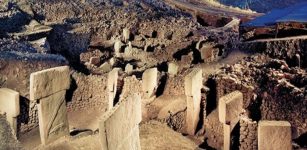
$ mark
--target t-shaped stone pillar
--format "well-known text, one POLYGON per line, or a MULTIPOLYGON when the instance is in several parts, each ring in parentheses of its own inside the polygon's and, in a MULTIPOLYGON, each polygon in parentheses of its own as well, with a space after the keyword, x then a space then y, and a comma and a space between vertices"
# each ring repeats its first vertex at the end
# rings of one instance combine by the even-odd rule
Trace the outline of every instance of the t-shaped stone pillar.
POLYGON ((69 128, 67 116, 66 105, 65 97, 66 91, 70 86, 70 71, 68 66, 63 66, 61 67, 57 67, 44 70, 37 72, 31 74, 30 79, 30 100, 37 101, 40 134, 42 144, 47 144, 52 142, 61 137, 69 135, 69 128))
POLYGON ((195 69, 191 72, 185 77, 185 92, 187 103, 187 108, 186 125, 186 129, 188 134, 193 135, 195 134, 195 132, 199 119, 200 108, 201 100, 201 89, 203 85, 203 83, 202 70, 198 68, 196 69, 195 69))
POLYGON ((219 115, 219 121, 224 124, 229 124, 231 129, 229 130, 231 131, 239 121, 239 117, 240 115, 243 111, 243 94, 239 91, 235 91, 231 93, 224 96, 219 99, 218 109, 219 115))

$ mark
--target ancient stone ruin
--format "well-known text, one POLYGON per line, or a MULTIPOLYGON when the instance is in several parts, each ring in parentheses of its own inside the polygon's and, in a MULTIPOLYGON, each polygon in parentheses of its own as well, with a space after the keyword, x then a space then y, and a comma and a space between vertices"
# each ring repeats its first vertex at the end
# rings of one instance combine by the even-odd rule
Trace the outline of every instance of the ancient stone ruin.
MULTIPOLYGON (((300 150, 307 149, 307 69, 307 49, 306 18, 299 18, 305 15, 306 3, 295 4, 289 8, 279 8, 279 15, 264 14, 220 4, 218 0, 77 0, 0 0, 0 150, 46 150, 166 150, 236 150, 300 150)), ((220 1, 226 4, 231 2, 220 1)))
POLYGON ((58 67, 45 70, 33 73, 30 76, 30 100, 37 102, 38 113, 40 134, 42 144, 47 144, 63 136, 69 135, 69 127, 67 117, 66 105, 65 101, 66 91, 70 86, 70 71, 68 65, 63 67, 58 67))

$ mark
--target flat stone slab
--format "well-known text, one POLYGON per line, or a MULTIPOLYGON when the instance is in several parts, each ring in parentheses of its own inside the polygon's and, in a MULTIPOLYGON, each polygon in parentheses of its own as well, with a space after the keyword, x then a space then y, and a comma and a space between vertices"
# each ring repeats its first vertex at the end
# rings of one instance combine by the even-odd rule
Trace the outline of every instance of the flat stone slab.
POLYGON ((108 150, 119 150, 117 149, 126 150, 136 150, 140 149, 139 132, 138 124, 142 121, 141 103, 141 99, 139 95, 134 95, 129 97, 125 100, 120 101, 116 106, 107 112, 103 117, 99 125, 99 131, 101 139, 103 149, 108 150))
POLYGON ((16 117, 20 114, 20 108, 19 97, 19 93, 13 90, 6 88, 0 88, 0 111, 6 112, 7 116, 16 117))
POLYGON ((69 127, 68 123, 66 106, 65 102, 65 95, 66 91, 65 90, 54 94, 45 98, 40 99, 38 105, 37 104, 38 109, 39 125, 41 140, 43 144, 47 144, 52 142, 61 137, 70 135, 69 134, 69 127))
POLYGON ((154 94, 156 87, 157 89, 158 83, 158 72, 157 68, 150 68, 152 69, 148 69, 143 73, 142 80, 142 89, 144 93, 144 98, 148 98, 152 97, 155 93, 154 94))
POLYGON ((219 121, 224 124, 230 124, 232 130, 237 123, 238 123, 240 114, 243 112, 243 94, 239 91, 235 91, 231 93, 224 96, 219 99, 218 109, 219 113, 219 121))
POLYGON ((70 71, 68 66, 60 66, 62 67, 57 67, 48 69, 33 73, 30 76, 30 100, 37 100, 51 95, 60 91, 69 89, 70 87, 70 71))
POLYGON ((258 125, 258 150, 291 150, 292 148, 291 128, 291 124, 289 122, 285 121, 260 121, 258 125))

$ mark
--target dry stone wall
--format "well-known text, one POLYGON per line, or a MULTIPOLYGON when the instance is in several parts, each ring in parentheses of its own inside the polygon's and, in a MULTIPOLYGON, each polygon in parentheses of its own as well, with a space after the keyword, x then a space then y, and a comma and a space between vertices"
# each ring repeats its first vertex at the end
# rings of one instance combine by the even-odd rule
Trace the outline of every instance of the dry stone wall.
POLYGON ((235 78, 228 75, 220 75, 220 76, 216 78, 216 85, 217 99, 218 99, 223 96, 237 90, 243 93, 243 107, 246 108, 249 106, 251 100, 254 93, 254 87, 250 85, 245 84, 240 81, 240 79, 235 78))
POLYGON ((307 41, 306 37, 296 37, 294 38, 284 38, 273 40, 258 40, 253 42, 249 42, 243 43, 240 45, 240 49, 245 50, 264 53, 269 55, 274 58, 277 58, 287 60, 288 63, 292 66, 297 66, 301 65, 303 67, 307 67, 307 41), (298 54, 301 59, 301 61, 298 65, 296 56, 298 54))
POLYGON ((306 123, 307 115, 307 108, 306 110, 307 103, 307 99, 303 96, 306 95, 306 91, 301 91, 300 89, 296 88, 290 84, 286 81, 280 81, 279 83, 276 81, 269 81, 267 85, 269 89, 275 89, 270 91, 270 93, 264 93, 261 101, 262 103, 261 107, 260 107, 262 119, 269 120, 286 120, 290 122, 293 128, 294 133, 293 134, 295 138, 307 132, 307 121, 306 123))
POLYGON ((107 86, 107 77, 105 76, 95 75, 91 75, 87 76, 81 73, 73 73, 72 76, 73 79, 72 84, 72 89, 68 92, 72 95, 71 101, 69 101, 67 105, 68 109, 69 112, 78 110, 93 109, 107 110, 108 103, 107 86))
POLYGON ((257 150, 257 127, 258 125, 256 121, 251 121, 251 120, 247 118, 241 117, 239 122, 240 128, 239 148, 241 150, 257 150))

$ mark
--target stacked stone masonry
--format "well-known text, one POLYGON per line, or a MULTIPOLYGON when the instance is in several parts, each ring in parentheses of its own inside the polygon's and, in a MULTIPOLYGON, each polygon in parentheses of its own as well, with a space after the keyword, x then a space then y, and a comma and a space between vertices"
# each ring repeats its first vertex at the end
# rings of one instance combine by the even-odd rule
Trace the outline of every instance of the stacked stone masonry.
POLYGON ((244 84, 236 78, 234 78, 228 75, 222 75, 216 78, 216 80, 217 100, 221 97, 234 91, 239 91, 243 93, 243 107, 246 109, 249 105, 253 96, 254 92, 254 88, 253 86, 244 84))
POLYGON ((247 118, 241 117, 239 122, 240 130, 239 148, 241 150, 257 150, 257 127, 258 125, 256 121, 251 121, 251 120, 247 118))
POLYGON ((107 77, 105 76, 95 75, 91 75, 87 76, 83 74, 79 73, 73 73, 72 76, 73 80, 72 81, 72 85, 73 83, 71 90, 67 93, 72 95, 72 99, 67 104, 67 108, 69 112, 80 110, 93 109, 98 109, 106 111, 107 109, 108 104, 107 89, 107 77))

